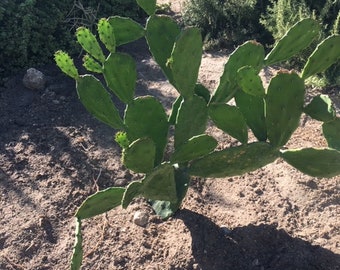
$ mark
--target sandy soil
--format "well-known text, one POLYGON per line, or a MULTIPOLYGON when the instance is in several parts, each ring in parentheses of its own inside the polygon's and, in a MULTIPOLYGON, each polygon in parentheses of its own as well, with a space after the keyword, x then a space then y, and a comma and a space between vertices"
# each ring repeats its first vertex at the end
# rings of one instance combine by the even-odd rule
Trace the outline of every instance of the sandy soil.
MULTIPOLYGON (((254 172, 237 177, 222 179, 193 179, 187 196, 180 211, 167 221, 161 221, 141 198, 137 200, 125 210, 119 209, 83 222, 84 242, 84 269, 213 270, 235 269, 274 270, 340 270, 340 176, 329 179, 319 179, 304 175, 282 161, 278 161, 254 172), (133 213, 141 209, 147 211, 150 217, 146 227, 139 227, 132 222, 133 213)), ((66 78, 54 65, 39 68, 48 76, 48 87, 42 91, 27 90, 22 84, 23 73, 14 76, 0 91, 0 269, 68 269, 73 244, 74 217, 75 210, 88 195, 112 185, 126 185, 129 181, 138 179, 138 175, 133 175, 121 166, 119 147, 113 142, 114 131, 92 118, 84 109, 77 98, 73 81, 66 78)), ((145 49, 145 44, 139 42, 127 48, 138 61, 138 95, 150 94, 157 96, 168 110, 177 93, 168 83, 145 49)), ((289 143, 288 147, 326 146, 321 134, 321 124, 306 117, 289 143)), ((204 54, 199 80, 211 90, 217 85, 227 56, 220 53, 204 54)), ((233 139, 212 128, 208 131, 219 139, 222 147, 233 144, 233 139)), ((338 89, 330 94, 337 105, 340 99, 338 89)), ((176 11, 182 1, 172 1, 171 7, 176 11)))

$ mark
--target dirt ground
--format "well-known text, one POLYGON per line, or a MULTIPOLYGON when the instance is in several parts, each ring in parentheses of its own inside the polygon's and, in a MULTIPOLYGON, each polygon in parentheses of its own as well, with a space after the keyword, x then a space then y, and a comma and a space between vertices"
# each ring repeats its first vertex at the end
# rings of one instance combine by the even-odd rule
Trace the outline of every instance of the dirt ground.
MULTIPOLYGON (((187 196, 180 211, 167 221, 160 220, 142 199, 138 199, 125 210, 118 208, 108 213, 83 222, 84 244, 84 269, 209 270, 340 270, 340 176, 329 179, 319 179, 304 175, 279 159, 276 162, 256 171, 242 176, 222 179, 193 179, 187 196), (146 227, 139 227, 132 222, 133 213, 141 209, 147 211, 151 217, 146 227)), ((114 131, 90 116, 85 110, 77 98, 74 82, 66 77, 53 65, 38 68, 47 75, 48 81, 46 89, 42 91, 27 90, 22 84, 24 72, 12 77, 0 92, 0 270, 27 269, 41 270, 54 269, 68 269, 74 238, 74 214, 76 209, 87 196, 97 191, 115 185, 120 186, 139 178, 122 167, 120 161, 120 150, 113 140, 114 131)), ((156 95, 168 110, 177 93, 168 83, 145 49, 145 44, 139 42, 127 48, 138 61, 138 95, 156 95)), ((321 123, 305 117, 287 147, 326 146, 321 134, 321 123)), ((199 80, 211 90, 217 85, 227 56, 220 53, 204 54, 199 80)), ((208 131, 220 140, 220 148, 233 144, 234 140, 213 128, 208 131)), ((330 93, 340 113, 340 95, 338 89, 333 89, 330 93)), ((173 1, 172 8, 176 11, 180 10, 180 1, 173 1)))

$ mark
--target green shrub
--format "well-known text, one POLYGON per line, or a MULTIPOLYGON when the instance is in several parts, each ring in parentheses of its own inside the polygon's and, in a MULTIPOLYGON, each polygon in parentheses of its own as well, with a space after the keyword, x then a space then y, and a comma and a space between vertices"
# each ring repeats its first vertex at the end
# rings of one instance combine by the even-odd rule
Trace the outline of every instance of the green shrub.
POLYGON ((249 0, 245 1, 233 0, 226 1, 216 0, 191 0, 186 2, 183 18, 185 24, 200 28, 204 37, 208 41, 214 40, 222 46, 234 45, 250 39, 255 39, 264 43, 271 42, 271 38, 270 35, 259 22, 260 15, 266 8, 268 0, 249 0))
POLYGON ((0 5, 0 72, 2 75, 0 79, 0 83, 8 76, 21 69, 31 66, 44 64, 52 60, 54 51, 61 48, 72 52, 76 51, 76 44, 73 39, 74 33, 72 26, 78 27, 86 22, 86 12, 94 11, 92 24, 95 25, 99 17, 107 17, 114 14, 118 15, 129 16, 140 19, 145 15, 133 0, 128 0, 84 1, 84 9, 77 8, 77 4, 82 6, 80 1, 76 1, 64 0, 60 1, 28 0, 1 0, 0 5))

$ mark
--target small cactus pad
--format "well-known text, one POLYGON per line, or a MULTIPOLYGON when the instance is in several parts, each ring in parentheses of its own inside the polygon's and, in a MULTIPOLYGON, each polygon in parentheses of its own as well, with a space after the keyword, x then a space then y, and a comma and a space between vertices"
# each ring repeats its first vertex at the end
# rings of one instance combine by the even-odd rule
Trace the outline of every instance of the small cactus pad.
POLYGON ((197 83, 195 88, 194 91, 196 95, 201 97, 205 100, 208 105, 209 102, 211 97, 210 95, 210 91, 203 85, 199 83, 197 83))
POLYGON ((106 90, 98 79, 91 75, 83 75, 78 78, 76 86, 78 95, 85 108, 98 119, 103 122, 116 129, 125 129, 124 125, 118 111, 112 101, 110 94, 106 90))
POLYGON ((323 124, 323 132, 324 136, 326 139, 329 147, 337 150, 340 151, 340 118, 337 118, 330 122, 328 122, 323 124))
POLYGON ((256 70, 252 67, 250 66, 246 66, 241 68, 237 71, 237 80, 240 87, 244 92, 251 95, 263 97, 265 94, 265 90, 263 86, 261 78, 258 73, 258 70, 256 70))
POLYGON ((141 181, 133 181, 127 186, 123 196, 121 204, 124 209, 126 209, 133 199, 139 196, 142 196, 142 187, 143 185, 141 181))
POLYGON ((183 100, 183 98, 184 97, 181 96, 177 97, 177 98, 172 105, 172 110, 168 120, 170 125, 174 125, 176 124, 178 112, 180 107, 183 100))
POLYGON ((117 132, 115 136, 115 140, 119 145, 122 149, 125 149, 129 147, 130 143, 127 137, 127 136, 126 132, 118 131, 120 132, 117 132))
POLYGON ((169 124, 168 126, 167 116, 161 104, 154 97, 148 96, 136 98, 132 103, 128 104, 125 114, 125 123, 127 127, 127 133, 129 141, 134 141, 140 138, 148 137, 155 143, 156 147, 156 152, 155 165, 160 164, 163 158, 164 151, 167 141, 168 130, 169 124))
POLYGON ((132 19, 117 16, 113 16, 108 19, 108 21, 111 25, 113 27, 116 45, 117 47, 121 45, 129 43, 144 37, 145 33, 145 31, 143 27, 132 19))
POLYGON ((197 136, 196 136, 190 139, 175 151, 171 157, 171 162, 174 163, 183 163, 203 156, 208 154, 213 151, 216 147, 217 145, 217 140, 212 137, 205 134, 197 136))
POLYGON ((320 43, 308 59, 306 64, 302 72, 302 78, 306 79, 307 78, 313 75, 324 71, 333 64, 340 60, 340 35, 334 35, 327 38, 320 43))
POLYGON ((129 169, 137 173, 147 173, 151 171, 154 167, 156 148, 154 143, 151 139, 147 138, 141 138, 131 143, 128 148, 124 149, 122 159, 125 166, 129 169))
POLYGON ((155 168, 152 172, 146 175, 142 182, 143 186, 142 187, 143 192, 143 196, 149 199, 154 200, 160 200, 173 202, 177 202, 177 196, 175 178, 174 167, 168 163, 164 163, 159 166, 155 168))
POLYGON ((318 37, 320 30, 320 24, 316 21, 312 19, 308 18, 300 21, 293 26, 277 43, 274 47, 265 58, 265 65, 269 66, 270 65, 286 60, 302 51, 304 49, 308 47, 316 37, 318 37))
POLYGON ((340 152, 336 150, 324 148, 326 149, 305 148, 307 149, 286 150, 281 152, 281 157, 288 163, 297 169, 304 173, 314 177, 324 177, 329 178, 340 174, 340 152))
POLYGON ((106 82, 109 87, 118 98, 123 102, 127 104, 132 102, 134 96, 137 77, 136 64, 134 60, 130 55, 122 53, 111 53, 105 62, 103 71, 106 82))
POLYGON ((76 218, 75 235, 75 242, 73 248, 73 252, 71 260, 71 270, 77 270, 81 268, 83 254, 82 241, 81 224, 81 220, 78 218, 76 218))
POLYGON ((172 72, 173 77, 174 81, 174 85, 178 91, 184 98, 188 98, 193 95, 196 84, 198 77, 199 68, 201 63, 202 53, 202 38, 200 32, 197 28, 186 28, 180 35, 175 43, 170 59, 168 60, 168 64, 172 72))
POLYGON ((102 63, 105 61, 105 57, 96 38, 89 29, 88 29, 84 27, 79 27, 76 32, 76 36, 79 43, 87 53, 88 53, 94 58, 100 62, 102 63))
POLYGON ((205 132, 208 116, 208 109, 205 100, 201 97, 195 95, 189 100, 184 99, 181 104, 179 110, 175 127, 175 136, 174 134, 175 142, 175 149, 178 149, 181 145, 185 143, 191 138, 197 135, 201 135, 205 132))
POLYGON ((79 75, 77 70, 74 64, 73 60, 67 53, 60 50, 54 54, 54 58, 57 65, 63 72, 72 78, 76 80, 78 79, 79 75))
POLYGON ((221 151, 217 151, 205 156, 202 158, 195 160, 190 164, 188 173, 193 176, 208 177, 225 177, 239 175, 256 170, 274 161, 280 153, 270 145, 263 142, 257 142, 251 144, 243 145, 226 149, 221 151))
POLYGON ((107 19, 103 18, 99 20, 97 27, 99 29, 97 29, 99 36, 100 39, 108 50, 112 53, 114 53, 116 49, 116 42, 114 30, 112 26, 107 19))
POLYGON ((175 42, 177 37, 180 33, 180 29, 178 25, 169 17, 152 15, 148 20, 146 26, 146 37, 148 45, 153 56, 155 60, 159 65, 166 76, 171 83, 173 83, 172 74, 171 69, 167 66, 167 62, 171 55, 173 48, 175 42))
POLYGON ((100 64, 93 58, 90 55, 86 54, 83 58, 83 65, 88 71, 98 73, 102 73, 103 71, 101 64, 100 64))
POLYGON ((248 130, 245 119, 239 108, 225 104, 210 104, 209 109, 209 115, 211 119, 217 127, 230 135, 238 140, 243 144, 247 143, 248 139, 248 130))
POLYGON ((243 115, 249 128, 251 129, 256 138, 260 141, 266 141, 267 137, 267 131, 265 117, 265 102, 263 98, 258 96, 249 95, 242 91, 237 91, 235 94, 235 101, 238 108, 239 108, 243 115))
POLYGON ((336 115, 335 111, 332 105, 332 100, 327 96, 329 95, 325 95, 321 95, 315 96, 311 102, 304 108, 304 112, 313 118, 319 121, 328 122, 334 120, 336 115))
POLYGON ((172 206, 171 202, 167 201, 154 200, 156 201, 151 201, 151 205, 156 214, 164 220, 172 216, 173 216, 176 211, 172 210, 172 206))
POLYGON ((150 16, 154 14, 156 10, 156 0, 137 0, 137 4, 150 16))
POLYGON ((80 219, 87 219, 106 212, 120 205, 125 191, 125 188, 116 187, 112 187, 98 192, 88 197, 81 205, 76 212, 75 216, 80 219))
POLYGON ((229 101, 233 96, 237 88, 237 71, 241 68, 245 66, 249 66, 253 67, 256 72, 260 71, 263 65, 265 53, 264 49, 262 45, 254 41, 247 41, 242 45, 237 48, 230 56, 226 64, 225 65, 223 75, 221 76, 219 85, 212 97, 211 102, 216 102, 216 103, 229 101))
POLYGON ((266 103, 266 122, 268 138, 271 144, 275 146, 284 146, 298 126, 303 109, 305 89, 304 88, 304 81, 295 73, 281 73, 272 78, 268 87, 267 94, 265 99, 266 103))

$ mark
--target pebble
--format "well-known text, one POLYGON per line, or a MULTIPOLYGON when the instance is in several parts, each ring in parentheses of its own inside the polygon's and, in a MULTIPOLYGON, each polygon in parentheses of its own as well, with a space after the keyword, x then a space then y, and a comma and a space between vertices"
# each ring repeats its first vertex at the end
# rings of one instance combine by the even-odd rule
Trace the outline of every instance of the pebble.
POLYGON ((120 179, 116 179, 114 182, 114 186, 118 187, 122 187, 127 185, 127 180, 123 178, 118 178, 120 179))
POLYGON ((133 218, 133 222, 137 225, 141 227, 145 227, 148 223, 149 219, 149 215, 146 211, 142 210, 137 210, 139 211, 136 211, 133 218))

